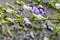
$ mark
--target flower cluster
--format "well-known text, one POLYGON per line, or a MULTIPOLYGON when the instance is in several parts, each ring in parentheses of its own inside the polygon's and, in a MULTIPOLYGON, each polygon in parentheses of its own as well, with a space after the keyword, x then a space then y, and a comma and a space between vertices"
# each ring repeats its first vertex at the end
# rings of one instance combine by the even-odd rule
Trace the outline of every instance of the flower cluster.
POLYGON ((26 10, 31 10, 35 13, 43 14, 47 14, 46 10, 45 9, 41 7, 37 7, 31 6, 24 5, 23 8, 26 10))

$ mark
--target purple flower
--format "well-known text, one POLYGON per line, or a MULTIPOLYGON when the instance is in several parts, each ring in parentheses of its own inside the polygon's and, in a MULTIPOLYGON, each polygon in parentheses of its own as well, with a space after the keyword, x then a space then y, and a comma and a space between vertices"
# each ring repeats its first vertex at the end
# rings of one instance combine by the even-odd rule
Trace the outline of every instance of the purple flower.
POLYGON ((51 32, 53 32, 53 28, 50 27, 50 24, 46 23, 46 29, 51 32))
POLYGON ((44 8, 39 7, 38 10, 42 9, 44 12, 44 8))
POLYGON ((14 23, 12 22, 9 23, 12 25, 14 25, 14 23))
POLYGON ((46 10, 44 8, 40 7, 38 8, 31 5, 31 6, 24 5, 23 8, 26 10, 32 10, 33 12, 39 14, 37 13, 43 14, 47 14, 46 10))
POLYGON ((26 27, 31 29, 32 27, 32 25, 28 23, 24 25, 26 26, 26 27))
POLYGON ((18 29, 18 26, 12 22, 11 23, 11 27, 15 29, 18 29))
POLYGON ((27 19, 29 18, 24 18, 24 22, 25 26, 31 29, 32 27, 32 23, 27 19))
POLYGON ((41 14, 47 14, 46 10, 44 8, 40 7, 39 8, 32 6, 30 6, 35 13, 37 13, 37 12, 41 14))
POLYGON ((18 27, 19 26, 15 25, 10 26, 15 29, 18 29, 18 27))
POLYGON ((33 32, 30 32, 30 33, 29 37, 33 40, 34 40, 34 36, 33 32))
POLYGON ((47 14, 46 10, 44 8, 38 7, 40 8, 36 8, 39 10, 40 14, 47 14))

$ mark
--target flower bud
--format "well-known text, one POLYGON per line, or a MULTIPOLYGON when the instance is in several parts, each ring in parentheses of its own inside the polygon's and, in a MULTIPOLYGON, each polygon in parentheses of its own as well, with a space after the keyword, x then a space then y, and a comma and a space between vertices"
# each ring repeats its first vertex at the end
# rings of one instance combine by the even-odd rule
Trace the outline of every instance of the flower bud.
POLYGON ((24 23, 26 27, 31 28, 32 28, 32 23, 27 19, 29 18, 24 18, 24 23))
POLYGON ((54 5, 58 8, 60 8, 60 4, 58 3, 57 3, 54 5))
POLYGON ((34 40, 34 36, 33 32, 30 32, 30 33, 29 37, 33 40, 34 40))

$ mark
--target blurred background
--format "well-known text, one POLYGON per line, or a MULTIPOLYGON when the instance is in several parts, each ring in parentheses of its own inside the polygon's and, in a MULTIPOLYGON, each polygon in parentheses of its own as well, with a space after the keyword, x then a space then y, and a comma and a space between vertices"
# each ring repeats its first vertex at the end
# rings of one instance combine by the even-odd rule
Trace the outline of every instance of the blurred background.
MULTIPOLYGON (((28 35, 28 32, 25 33, 25 32, 22 31, 24 30, 20 31, 16 33, 17 32, 13 33, 14 37, 13 39, 12 38, 8 38, 2 39, 4 38, 1 39, 1 34, 0 36, 0 40, 26 40, 31 40, 27 37, 25 36, 28 35)), ((37 36, 35 40, 44 40, 42 38, 44 37, 42 36, 52 37, 50 35, 52 34, 48 31, 44 30, 39 33, 39 31, 34 31, 35 35, 36 36, 37 36), (40 35, 40 36, 39 37, 39 35, 40 35)), ((0 5, 3 5, 3 7, 7 8, 6 3, 9 3, 13 5, 17 8, 18 7, 19 9, 19 6, 14 3, 17 1, 17 0, 0 0, 0 5)), ((50 8, 46 9, 46 10, 48 14, 47 15, 52 18, 54 18, 54 15, 59 12, 57 12, 57 11, 51 8, 50 8)), ((60 40, 60 33, 59 31, 58 36, 51 38, 51 40, 60 40)), ((27 4, 28 4, 30 0, 18 0, 19 1, 23 1, 27 4)), ((31 15, 29 14, 28 13, 30 12, 27 12, 27 15, 26 14, 22 16, 26 17, 29 17, 31 15)), ((45 2, 51 2, 49 1, 53 2, 53 0, 41 0, 45 2)), ((42 5, 46 8, 47 5, 42 5)), ((33 0, 31 1, 35 1, 37 0, 33 0)), ((52 22, 53 22, 53 21, 52 20, 52 22)), ((37 23, 37 25, 38 25, 38 24, 37 23)), ((60 0, 59 0, 59 1, 60 1, 60 0)))

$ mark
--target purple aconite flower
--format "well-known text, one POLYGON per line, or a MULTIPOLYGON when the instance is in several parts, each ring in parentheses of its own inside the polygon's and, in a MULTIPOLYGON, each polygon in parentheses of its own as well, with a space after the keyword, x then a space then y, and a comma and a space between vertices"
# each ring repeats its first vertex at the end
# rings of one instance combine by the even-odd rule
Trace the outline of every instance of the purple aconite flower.
POLYGON ((36 8, 38 7, 30 6, 31 7, 33 12, 38 14, 39 12, 40 11, 36 8))
POLYGON ((30 33, 29 37, 33 40, 34 40, 34 36, 33 32, 30 32, 30 33))
POLYGON ((12 22, 11 23, 11 27, 15 29, 18 29, 18 26, 12 22))
POLYGON ((18 26, 16 25, 12 25, 12 28, 18 29, 18 26))
POLYGON ((35 13, 46 14, 47 14, 47 12, 44 8, 40 7, 36 8, 38 7, 30 6, 35 13))
POLYGON ((32 23, 27 19, 29 18, 24 18, 24 23, 26 27, 31 28, 32 28, 32 23))
POLYGON ((38 9, 41 15, 42 14, 47 14, 46 10, 43 8, 39 7, 38 9))
POLYGON ((53 32, 53 28, 51 28, 49 23, 46 23, 46 29, 51 32, 53 32))
POLYGON ((23 5, 24 10, 31 10, 35 13, 46 14, 47 13, 45 9, 41 7, 38 8, 31 5, 31 6, 24 5, 24 7, 23 5))

